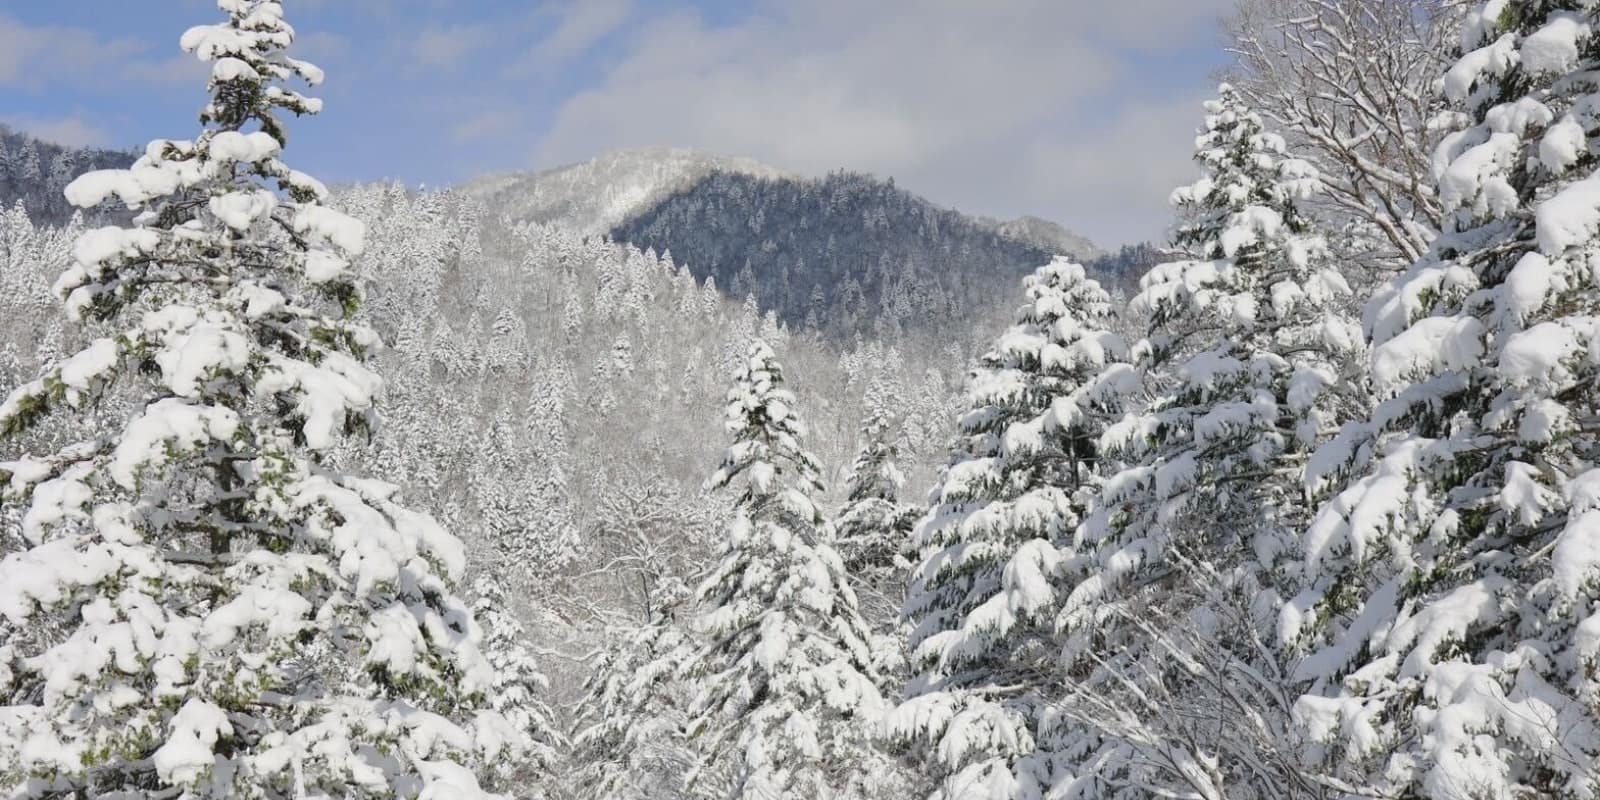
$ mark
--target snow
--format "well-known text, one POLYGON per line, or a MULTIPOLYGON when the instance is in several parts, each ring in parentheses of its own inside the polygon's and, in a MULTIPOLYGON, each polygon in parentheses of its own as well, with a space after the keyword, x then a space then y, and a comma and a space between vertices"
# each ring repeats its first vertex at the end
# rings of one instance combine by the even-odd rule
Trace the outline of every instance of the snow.
POLYGON ((1475 626, 1493 623, 1504 613, 1498 594, 1509 586, 1506 578, 1490 576, 1458 586, 1409 615, 1402 614, 1384 639, 1388 653, 1405 656, 1400 673, 1401 677, 1421 676, 1431 671, 1437 650, 1447 643, 1464 641, 1475 626))
POLYGON ((1571 515, 1556 541, 1551 557, 1551 564, 1556 585, 1564 598, 1575 600, 1583 596, 1585 590, 1600 574, 1600 510, 1591 509, 1571 515))
POLYGON ((345 274, 349 267, 349 262, 333 253, 321 250, 313 250, 306 254, 305 271, 306 279, 313 284, 322 284, 339 279, 345 274))
POLYGON ((1485 74, 1497 78, 1505 74, 1518 63, 1520 57, 1516 48, 1516 35, 1507 32, 1491 44, 1466 53, 1446 74, 1444 80, 1444 92, 1451 101, 1458 103, 1465 101, 1473 88, 1485 74))
POLYGON ((1505 481, 1498 498, 1502 509, 1523 527, 1535 526, 1543 518, 1560 496, 1543 484, 1539 470, 1530 464, 1511 462, 1505 466, 1505 481))
POLYGON ((343 353, 327 353, 318 365, 276 357, 272 358, 268 372, 259 382, 263 392, 295 395, 295 407, 304 420, 302 430, 308 447, 314 450, 325 450, 333 446, 336 433, 342 430, 348 413, 363 413, 369 409, 382 384, 381 378, 369 369, 343 353))
POLYGON ((257 83, 262 80, 262 76, 252 67, 248 63, 232 57, 227 57, 216 60, 213 64, 211 76, 213 82, 220 83, 242 80, 257 83))
POLYGON ((174 785, 185 786, 195 784, 220 758, 213 750, 220 738, 232 735, 233 729, 224 711, 213 704, 197 699, 189 699, 171 720, 171 729, 166 741, 152 756, 152 762, 162 779, 174 785))
POLYGON ((1551 265, 1548 259, 1536 252, 1529 252, 1522 257, 1506 277, 1501 296, 1501 306, 1520 325, 1543 307, 1552 287, 1551 265))
POLYGON ((1535 210, 1538 243, 1541 251, 1552 258, 1562 257, 1568 248, 1587 242, 1600 230, 1600 175, 1592 175, 1587 178, 1570 183, 1556 194, 1540 203, 1535 210))
POLYGON ((1372 355, 1372 372, 1375 384, 1380 391, 1391 395, 1410 384, 1438 374, 1442 371, 1469 369, 1480 364, 1485 351, 1483 338, 1486 332, 1484 324, 1472 317, 1433 317, 1419 320, 1403 333, 1374 348, 1372 355))
POLYGON ((1448 211, 1470 205, 1475 214, 1500 216, 1519 204, 1516 194, 1507 181, 1506 176, 1520 156, 1521 138, 1512 133, 1491 133, 1484 142, 1473 145, 1452 160, 1439 176, 1439 200, 1448 211))
POLYGON ((229 301, 233 306, 240 309, 247 320, 258 320, 284 311, 287 307, 287 298, 280 292, 263 286, 255 282, 244 282, 229 293, 229 301))
POLYGON ((1488 0, 1468 10, 1461 28, 1459 42, 1463 51, 1469 51, 1478 47, 1496 31, 1505 8, 1512 0, 1488 0))
POLYGON ((1229 258, 1235 257, 1241 249, 1254 245, 1265 239, 1275 238, 1283 226, 1283 218, 1276 210, 1262 206, 1251 206, 1234 215, 1220 237, 1220 241, 1224 255, 1229 258))
POLYGON ((716 171, 770 179, 791 178, 791 174, 749 159, 724 157, 687 149, 647 148, 607 153, 589 161, 537 173, 499 175, 482 178, 465 185, 464 192, 485 202, 486 206, 515 219, 550 224, 586 235, 605 235, 636 214, 676 192, 687 188, 716 171))
POLYGON ((320 205, 300 205, 296 211, 291 225, 296 233, 307 234, 333 245, 349 257, 359 257, 365 250, 365 224, 345 214, 320 205))
POLYGON ((1556 173, 1564 172, 1589 153, 1587 134, 1582 125, 1569 115, 1550 127, 1541 139, 1539 145, 1539 160, 1546 168, 1556 173))
POLYGON ((62 364, 58 373, 60 381, 70 389, 80 393, 87 393, 108 372, 116 366, 121 357, 121 352, 116 342, 109 338, 100 338, 62 364))
POLYGON ((1577 63, 1581 44, 1588 40, 1592 32, 1591 26, 1576 12, 1558 12, 1551 14, 1544 26, 1524 38, 1520 47, 1521 68, 1532 74, 1565 72, 1577 63))
POLYGON ((234 192, 213 197, 209 202, 209 210, 227 226, 237 232, 243 232, 258 222, 267 218, 278 206, 277 196, 265 190, 252 190, 250 191, 234 192))
POLYGON ((31 502, 21 521, 22 533, 29 542, 37 545, 43 542, 47 528, 68 519, 81 519, 85 517, 84 506, 93 499, 94 494, 85 481, 91 470, 90 465, 76 465, 66 470, 58 477, 34 486, 31 502))
POLYGON ((182 399, 168 398, 150 405, 128 425, 121 440, 114 449, 109 472, 118 484, 129 489, 136 488, 141 470, 164 467, 175 455, 192 452, 214 440, 225 441, 232 438, 237 431, 240 423, 237 413, 227 408, 198 406, 182 399))
POLYGON ((1366 311, 1366 323, 1374 345, 1381 345, 1403 332, 1427 311, 1430 297, 1461 295, 1478 287, 1478 280, 1473 272, 1457 264, 1447 262, 1440 264, 1424 262, 1378 291, 1368 305, 1366 311))
POLYGON ((258 163, 281 154, 282 144, 270 134, 259 131, 246 134, 235 131, 222 131, 214 135, 207 144, 209 156, 213 162, 228 163, 236 162, 245 163, 258 163))
POLYGON ((1560 385, 1570 377, 1564 363, 1582 349, 1577 336, 1568 326, 1555 322, 1544 322, 1508 337, 1502 346, 1497 367, 1508 383, 1517 384, 1560 385))
MULTIPOLYGON (((154 359, 161 370, 165 384, 179 397, 192 398, 199 397, 207 382, 242 372, 248 363, 251 347, 244 336, 219 322, 198 321, 190 325, 163 331, 162 347, 154 359)), ((151 322, 147 319, 147 330, 151 322)))
POLYGON ((132 259, 151 254, 161 245, 161 235, 153 230, 107 227, 85 232, 77 241, 74 247, 74 257, 78 265, 92 270, 119 258, 132 259))

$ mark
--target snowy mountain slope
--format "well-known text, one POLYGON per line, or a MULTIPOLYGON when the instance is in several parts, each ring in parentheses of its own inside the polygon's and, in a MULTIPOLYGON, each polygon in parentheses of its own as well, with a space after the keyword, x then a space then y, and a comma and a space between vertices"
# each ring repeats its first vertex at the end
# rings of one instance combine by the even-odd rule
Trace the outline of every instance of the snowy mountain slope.
POLYGON ((1056 222, 1033 216, 1024 216, 1014 220, 993 223, 994 230, 1002 236, 1077 260, 1088 261, 1106 255, 1092 241, 1056 222))
POLYGON ((1000 234, 995 223, 939 206, 875 176, 838 171, 821 179, 769 178, 718 171, 636 215, 610 232, 610 238, 671 256, 689 268, 698 280, 714 279, 718 287, 738 298, 754 297, 760 308, 773 311, 793 328, 846 337, 871 333, 891 338, 902 329, 942 329, 988 319, 1009 311, 1017 281, 1058 254, 1059 250, 1000 234))
MULTIPOLYGON (((130 165, 136 156, 133 152, 93 148, 68 147, 33 137, 0 124, 0 207, 8 208, 20 200, 36 222, 60 225, 66 223, 76 211, 64 198, 63 189, 72 180, 85 172, 101 169, 124 168, 130 165)), ((101 213, 89 213, 90 219, 100 219, 101 213)))
POLYGON ((605 154, 588 161, 538 172, 491 175, 468 182, 461 189, 497 212, 519 221, 539 222, 591 235, 606 233, 673 194, 686 189, 713 173, 724 172, 767 178, 787 177, 786 173, 750 159, 723 156, 687 149, 662 147, 624 150, 605 154))

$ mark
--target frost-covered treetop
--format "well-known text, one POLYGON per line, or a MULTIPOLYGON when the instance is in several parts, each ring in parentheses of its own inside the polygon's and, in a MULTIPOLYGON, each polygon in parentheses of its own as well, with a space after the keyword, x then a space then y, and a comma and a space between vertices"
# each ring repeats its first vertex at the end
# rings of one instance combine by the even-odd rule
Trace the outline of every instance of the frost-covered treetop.
POLYGON ((1280 225, 1298 231, 1304 224, 1293 204, 1305 200, 1321 189, 1317 170, 1306 161, 1286 156, 1286 142, 1280 135, 1266 131, 1260 115, 1250 109, 1242 95, 1229 84, 1220 85, 1217 99, 1205 103, 1204 131, 1195 138, 1196 160, 1207 173, 1193 184, 1177 189, 1170 198, 1174 206, 1193 217, 1178 229, 1176 243, 1194 248, 1202 258, 1231 259, 1258 242, 1259 237, 1272 236, 1280 225))
POLYGON ((213 66, 201 135, 191 141, 157 140, 131 169, 87 174, 68 187, 68 199, 85 208, 114 198, 138 213, 132 226, 95 229, 82 235, 55 290, 96 339, 0 403, 0 435, 25 449, 42 444, 32 433, 45 417, 84 408, 110 395, 130 412, 120 432, 0 464, 0 503, 19 512, 22 549, 0 562, 0 794, 15 798, 77 795, 158 798, 327 796, 482 797, 474 767, 515 738, 502 716, 478 709, 496 674, 479 650, 470 612, 452 593, 465 562, 463 545, 429 517, 399 505, 396 487, 328 470, 320 459, 342 433, 368 427, 381 380, 364 362, 378 336, 350 318, 359 298, 346 273, 363 248, 363 226, 325 205, 322 185, 279 160, 287 138, 278 113, 314 114, 321 105, 284 85, 292 78, 320 82, 321 72, 284 54, 295 38, 278 0, 221 0, 227 21, 186 32, 182 46, 213 66))
MULTIPOLYGON (((1229 84, 1221 85, 1218 99, 1206 103, 1205 131, 1197 137, 1195 158, 1205 174, 1193 184, 1174 191, 1171 200, 1185 220, 1175 233, 1175 242, 1189 252, 1191 258, 1157 266, 1141 279, 1141 291, 1131 304, 1135 312, 1148 318, 1153 327, 1167 327, 1166 339, 1181 338, 1184 329, 1221 325, 1232 330, 1279 326, 1307 310, 1315 311, 1351 292, 1344 278, 1325 263, 1326 244, 1299 209, 1299 204, 1322 191, 1316 168, 1287 154, 1283 137, 1265 130, 1261 118, 1229 84)), ((1352 332, 1330 330, 1338 349, 1353 349, 1352 332)), ((1160 337, 1153 342, 1160 352, 1172 344, 1160 337)))
POLYGON ((862 431, 863 445, 857 455, 846 480, 847 499, 853 503, 874 500, 895 501, 906 479, 896 463, 897 449, 891 439, 891 420, 883 408, 871 411, 862 431))
POLYGON ((796 513, 814 523, 820 517, 808 493, 822 491, 820 463, 799 444, 806 427, 795 411, 795 397, 784 385, 783 369, 770 346, 761 340, 750 346, 740 378, 728 396, 725 425, 736 441, 725 452, 722 464, 711 480, 712 485, 720 488, 742 481, 741 502, 750 502, 784 492, 787 499, 795 503, 796 513))
POLYGON ((869 637, 842 561, 829 542, 812 493, 821 489, 816 460, 801 447, 802 426, 772 348, 758 340, 750 348, 745 367, 729 397, 727 428, 735 438, 712 482, 718 487, 744 482, 718 567, 698 590, 706 610, 701 621, 709 642, 689 668, 703 679, 691 709, 696 717, 689 735, 711 742, 702 752, 732 767, 733 783, 727 797, 793 800, 818 797, 863 798, 868 764, 877 761, 867 737, 884 704, 873 679, 869 637))
POLYGON ((1058 664, 1054 622, 1071 553, 1068 545, 1085 509, 1083 488, 1088 487, 1101 403, 1120 393, 1133 376, 1122 339, 1108 330, 1109 297, 1081 266, 1060 258, 1025 279, 1026 304, 968 381, 968 410, 959 421, 961 437, 914 535, 922 562, 913 570, 906 609, 914 670, 904 701, 887 720, 893 741, 913 752, 929 752, 932 769, 942 781, 941 799, 1039 797, 1050 784, 1047 733, 1042 727, 1049 701, 1043 693, 1058 664))

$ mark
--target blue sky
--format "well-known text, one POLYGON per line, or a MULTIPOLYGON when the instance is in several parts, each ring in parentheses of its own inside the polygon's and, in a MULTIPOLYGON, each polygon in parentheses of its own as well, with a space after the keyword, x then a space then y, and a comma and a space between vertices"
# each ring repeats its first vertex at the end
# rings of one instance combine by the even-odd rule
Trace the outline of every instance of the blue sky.
MULTIPOLYGON (((1200 110, 1225 59, 1217 20, 1228 0, 562 0, 289 0, 285 6, 300 35, 296 53, 328 69, 325 115, 293 126, 290 160, 330 182, 387 178, 441 186, 487 172, 552 167, 623 147, 671 145, 749 156, 804 175, 845 168, 885 175, 941 204, 995 217, 1034 214, 1057 220, 1107 245, 1163 235, 1167 192, 1192 174, 1187 158, 1200 110)), ((30 0, 0 4, 0 122, 68 143, 134 146, 154 137, 190 137, 203 96, 205 70, 176 49, 184 28, 219 18, 211 0, 30 0)))

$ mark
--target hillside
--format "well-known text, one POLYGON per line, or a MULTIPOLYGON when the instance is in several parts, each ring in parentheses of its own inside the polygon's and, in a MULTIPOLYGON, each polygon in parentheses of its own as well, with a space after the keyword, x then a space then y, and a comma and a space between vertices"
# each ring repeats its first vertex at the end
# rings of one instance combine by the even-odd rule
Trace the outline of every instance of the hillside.
POLYGON ((88 148, 70 148, 39 139, 0 125, 0 206, 8 208, 21 200, 33 220, 44 223, 61 224, 70 219, 74 211, 64 199, 62 192, 68 183, 79 175, 92 170, 127 167, 136 158, 133 152, 88 148))
POLYGON ((986 219, 980 221, 991 223, 1000 235, 1061 255, 1083 261, 1092 260, 1104 254, 1091 240, 1068 229, 1059 223, 1033 216, 1024 216, 1015 220, 996 223, 986 219))
POLYGON ((868 175, 840 172, 821 179, 801 178, 751 160, 680 149, 654 148, 613 152, 582 163, 536 173, 489 176, 468 183, 461 191, 483 203, 491 215, 609 238, 665 254, 737 299, 752 296, 793 328, 846 336, 862 333, 892 334, 906 327, 933 328, 991 318, 1003 293, 996 292, 1056 254, 1089 260, 1102 254, 1091 242, 1058 224, 1031 216, 1007 222, 962 215, 868 175))
POLYGON ((586 235, 601 235, 674 193, 687 189, 713 173, 730 173, 772 178, 783 177, 782 172, 752 160, 720 156, 692 150, 668 148, 645 148, 608 153, 585 162, 534 173, 517 173, 486 176, 466 183, 460 190, 484 203, 493 213, 518 221, 550 225, 586 235))
POLYGON ((795 328, 846 336, 870 332, 893 339, 902 329, 936 329, 989 316, 998 301, 1008 302, 1018 279, 1053 256, 1054 250, 1003 235, 991 224, 937 206, 888 182, 857 173, 836 173, 821 179, 768 178, 718 171, 611 230, 611 237, 643 249, 668 252, 701 280, 710 279, 736 297, 751 297, 795 328))

